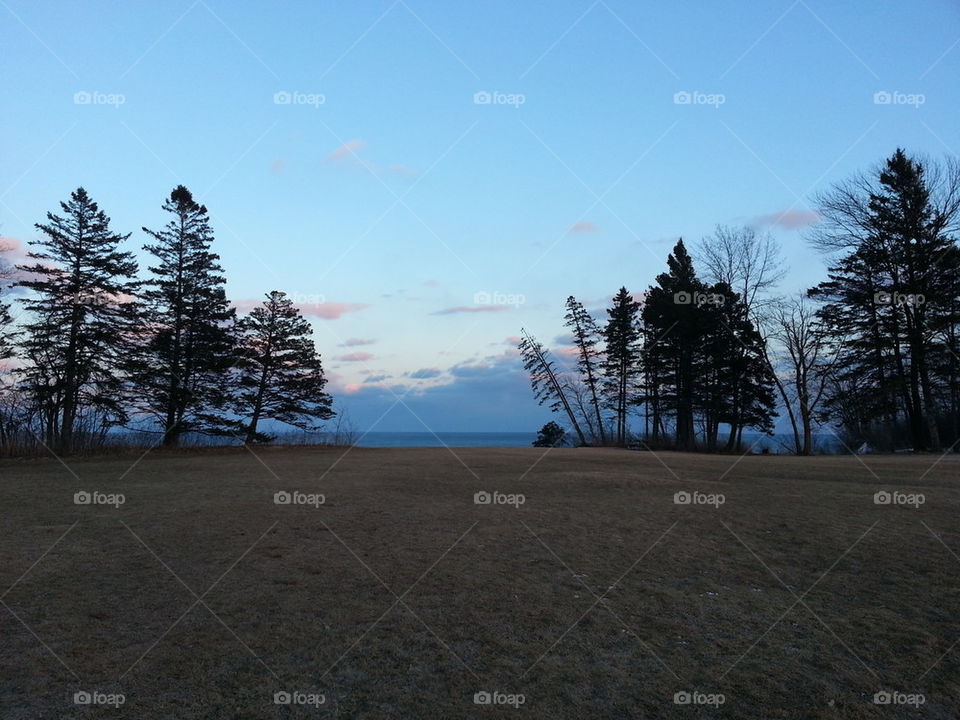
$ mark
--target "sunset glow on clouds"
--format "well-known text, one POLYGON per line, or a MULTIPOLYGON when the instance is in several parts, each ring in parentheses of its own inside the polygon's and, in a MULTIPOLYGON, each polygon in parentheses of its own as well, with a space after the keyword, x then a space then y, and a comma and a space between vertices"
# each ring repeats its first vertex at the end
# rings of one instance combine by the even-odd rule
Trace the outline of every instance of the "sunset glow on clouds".
MULTIPOLYGON (((691 248, 719 224, 754 226, 781 241, 790 271, 780 290, 792 294, 820 280, 825 265, 803 238, 817 222, 814 194, 887 156, 898 146, 935 157, 960 146, 960 129, 955 120, 960 52, 951 49, 958 33, 939 3, 884 6, 884 12, 865 13, 853 4, 816 3, 817 21, 800 3, 779 23, 786 8, 762 5, 736 11, 714 4, 618 4, 615 12, 558 5, 548 18, 536 3, 511 5, 509 22, 485 5, 411 4, 422 24, 399 5, 286 3, 276 22, 264 23, 265 5, 218 2, 219 23, 199 6, 191 12, 162 3, 140 4, 132 27, 126 6, 97 0, 52 11, 42 3, 7 0, 21 30, 4 35, 8 92, 3 155, 8 178, 0 210, 0 232, 20 241, 7 258, 20 263, 35 226, 80 184, 90 192, 145 267, 143 226, 157 228, 169 219, 160 207, 174 185, 183 182, 208 206, 230 298, 241 315, 261 304, 265 292, 284 289, 312 325, 334 397, 363 430, 378 420, 402 391, 420 419, 436 429, 531 430, 551 417, 534 402, 515 349, 523 328, 549 347, 558 362, 574 362, 563 325, 564 301, 573 294, 603 322, 608 301, 622 285, 640 300, 680 235, 691 248), (72 94, 95 82, 128 98, 120 108, 72 104, 72 94), (903 92, 926 92, 930 100, 920 109, 874 105, 873 93, 898 84, 903 92), (720 108, 675 103, 673 95, 682 90, 725 93, 720 108), (273 95, 282 88, 325 95, 320 105, 274 104, 273 95), (519 107, 473 102, 483 88, 526 96, 519 107), (122 69, 117 68, 115 27, 125 27, 122 69), (802 21, 815 28, 797 44, 795 24, 802 21), (99 20, 81 35, 72 30, 93 14, 99 20), (518 302, 497 304, 495 292, 518 302), (43 45, 58 48, 59 63, 43 45)), ((423 430, 422 423, 399 405, 378 423, 379 429, 423 430)))

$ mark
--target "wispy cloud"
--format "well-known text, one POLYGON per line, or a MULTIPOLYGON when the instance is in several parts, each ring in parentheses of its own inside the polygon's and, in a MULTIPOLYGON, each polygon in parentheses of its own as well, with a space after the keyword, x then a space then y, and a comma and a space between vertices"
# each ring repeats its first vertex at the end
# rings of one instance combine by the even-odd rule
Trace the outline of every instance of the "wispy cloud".
POLYGON ((365 352, 356 352, 338 356, 333 359, 345 362, 364 362, 374 358, 373 354, 365 352))
POLYGON ((443 315, 463 313, 488 313, 508 311, 514 309, 510 306, 504 305, 478 305, 474 306, 458 306, 445 309, 431 313, 434 315, 443 315))
POLYGON ((587 233, 593 233, 598 231, 598 227, 593 221, 578 221, 571 226, 570 231, 572 233, 580 234, 587 233))
POLYGON ((366 145, 365 141, 361 139, 354 139, 344 143, 333 151, 325 158, 325 162, 338 162, 355 155, 355 153, 366 145))
POLYGON ((442 370, 435 368, 424 368, 408 373, 408 377, 415 379, 426 379, 438 377, 442 374, 442 370))
MULTIPOLYGON (((338 319, 345 314, 359 311, 369 307, 369 304, 361 303, 326 302, 318 303, 294 303, 304 317, 313 317, 332 320, 338 319)), ((263 299, 241 299, 231 301, 232 305, 241 313, 249 312, 253 309, 262 305, 263 299)))
POLYGON ((351 347, 369 345, 376 343, 376 339, 358 338, 349 338, 343 342, 340 346, 343 347, 351 347))
POLYGON ((788 230, 797 230, 817 224, 820 220, 819 214, 813 211, 788 209, 783 211, 760 216, 753 219, 752 224, 756 226, 766 227, 773 226, 788 230))

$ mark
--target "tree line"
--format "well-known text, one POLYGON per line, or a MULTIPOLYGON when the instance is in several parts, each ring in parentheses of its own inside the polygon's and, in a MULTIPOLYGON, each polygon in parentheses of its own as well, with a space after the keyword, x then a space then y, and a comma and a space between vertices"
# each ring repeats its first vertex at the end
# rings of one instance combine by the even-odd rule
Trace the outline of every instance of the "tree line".
MULTIPOLYGON (((960 218, 960 166, 952 160, 925 161, 898 150, 878 167, 835 185, 815 198, 819 220, 806 239, 828 261, 827 279, 794 297, 776 296, 775 289, 786 273, 774 240, 750 227, 720 227, 697 245, 695 262, 681 238, 667 258, 667 268, 640 294, 621 288, 613 297, 601 323, 573 295, 567 299, 565 321, 572 340, 572 362, 565 362, 524 329, 518 346, 537 401, 564 416, 578 445, 644 445, 684 450, 731 451, 741 448, 744 430, 772 434, 778 416, 790 424, 796 454, 813 454, 815 428, 830 428, 849 449, 924 450, 955 449, 960 438, 960 256, 956 235, 960 218)), ((564 430, 552 422, 543 428, 536 444, 550 446, 562 441, 564 430)))
POLYGON ((311 326, 284 292, 273 291, 247 315, 239 318, 225 296, 225 280, 206 207, 198 203, 186 186, 177 186, 161 206, 168 220, 160 229, 141 228, 150 241, 143 246, 150 263, 142 277, 133 253, 122 248, 132 235, 115 233, 108 217, 81 186, 37 227, 40 236, 31 243, 27 264, 0 267, 0 272, 20 291, 24 320, 14 324, 11 303, 0 297, 0 358, 9 366, 0 390, 0 445, 9 445, 28 435, 59 454, 103 444, 112 430, 130 428, 155 433, 162 446, 177 446, 188 433, 232 437, 248 443, 270 441, 261 425, 270 419, 310 431, 334 415, 320 358, 311 339, 311 326))

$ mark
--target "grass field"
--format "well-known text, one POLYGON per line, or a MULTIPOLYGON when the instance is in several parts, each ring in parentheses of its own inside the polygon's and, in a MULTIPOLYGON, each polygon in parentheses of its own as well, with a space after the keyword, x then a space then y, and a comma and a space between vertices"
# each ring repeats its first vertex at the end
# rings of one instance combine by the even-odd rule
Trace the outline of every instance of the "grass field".
POLYGON ((467 449, 276 449, 165 454, 99 459, 8 461, 0 463, 0 593, 0 715, 4 720, 77 717, 190 718, 348 717, 353 718, 955 718, 960 716, 960 518, 960 458, 950 457, 725 457, 607 450, 467 449), (123 504, 74 504, 77 491, 101 493, 95 499, 123 504), (514 504, 475 504, 481 490, 514 504), (879 490, 900 491, 891 504, 874 503, 879 490), (278 491, 300 492, 290 504, 275 504, 278 491), (92 693, 93 705, 74 704, 76 692, 92 693), (690 504, 676 504, 676 492, 698 493, 690 504), (879 691, 894 693, 886 706, 873 702, 879 691), (275 704, 277 693, 290 693, 291 704, 275 704), (492 703, 476 704, 475 694, 487 692, 492 703))

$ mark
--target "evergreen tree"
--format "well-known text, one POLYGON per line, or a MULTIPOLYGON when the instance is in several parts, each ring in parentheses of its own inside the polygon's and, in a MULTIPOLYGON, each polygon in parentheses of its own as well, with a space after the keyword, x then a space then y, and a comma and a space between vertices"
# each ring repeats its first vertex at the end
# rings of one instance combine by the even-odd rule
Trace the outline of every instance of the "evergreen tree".
POLYGON ((219 256, 210 250, 214 238, 206 208, 196 202, 188 189, 181 185, 173 190, 162 208, 173 216, 161 231, 142 228, 155 242, 143 246, 155 259, 141 296, 144 307, 144 337, 141 351, 131 369, 138 409, 156 422, 163 431, 163 445, 176 446, 184 433, 225 434, 230 423, 224 414, 229 402, 229 371, 235 363, 234 312, 226 298, 219 256))
POLYGON ((672 414, 674 421, 675 443, 679 449, 692 450, 695 443, 694 418, 697 379, 696 375, 698 354, 702 352, 701 343, 706 333, 702 299, 707 295, 707 289, 696 275, 691 258, 680 238, 667 260, 668 271, 657 276, 655 285, 650 287, 647 293, 642 315, 645 336, 644 362, 647 369, 648 386, 655 377, 655 385, 647 388, 647 395, 656 397, 654 429, 665 430, 665 417, 672 414))
POLYGON ((42 418, 44 442, 62 452, 70 452, 81 424, 87 431, 103 433, 109 427, 127 421, 122 395, 122 369, 129 357, 131 334, 137 316, 132 298, 138 285, 134 278, 137 266, 131 253, 117 249, 130 236, 111 232, 109 218, 81 187, 61 204, 62 215, 47 213, 47 223, 35 225, 43 236, 33 244, 40 249, 27 254, 35 263, 18 267, 29 278, 16 283, 34 293, 22 301, 30 315, 23 327, 22 354, 27 362, 20 374, 22 384, 42 418))
POLYGON ((571 330, 578 355, 577 366, 581 374, 582 380, 589 394, 590 405, 595 416, 597 430, 601 445, 607 445, 604 424, 601 412, 602 377, 601 373, 603 360, 603 355, 596 347, 600 340, 600 331, 595 320, 579 301, 570 295, 566 302, 567 312, 565 316, 565 323, 571 330))
POLYGON ((623 286, 612 300, 612 307, 607 310, 608 320, 604 330, 606 353, 603 365, 604 383, 604 395, 608 406, 614 413, 616 419, 615 442, 621 446, 626 443, 628 409, 637 403, 637 379, 640 373, 640 329, 638 323, 639 304, 623 286))
POLYGON ((524 363, 524 369, 528 373, 534 395, 540 405, 547 405, 552 412, 558 412, 562 409, 568 417, 581 445, 587 445, 586 439, 567 394, 565 384, 557 374, 553 361, 549 357, 549 351, 534 337, 522 329, 518 348, 524 363))
POLYGON ((566 431, 554 421, 550 421, 543 426, 538 432, 537 439, 531 444, 535 447, 541 447, 552 448, 562 446, 565 440, 566 431))
POLYGON ((949 231, 960 213, 957 200, 960 178, 949 178, 938 202, 925 166, 898 149, 874 176, 836 187, 821 199, 821 211, 827 219, 819 244, 834 250, 843 243, 846 251, 830 268, 829 279, 809 292, 824 302, 819 315, 841 357, 833 388, 844 388, 843 395, 835 392, 827 399, 826 408, 861 407, 854 432, 865 432, 881 418, 891 441, 901 418, 905 420, 914 449, 936 449, 942 445, 939 420, 949 427, 956 427, 957 406, 951 398, 956 360, 951 358, 951 343, 958 323, 957 302, 960 295, 960 250, 949 231), (850 391, 860 395, 856 403, 851 403, 850 391))
POLYGON ((274 419, 305 430, 318 429, 317 421, 329 419, 335 414, 331 407, 331 397, 323 391, 326 381, 320 360, 311 338, 312 328, 284 292, 274 291, 267 295, 266 301, 239 321, 238 375, 234 406, 241 417, 250 418, 242 424, 246 443, 269 441, 270 437, 257 431, 259 422, 265 419, 274 419))

